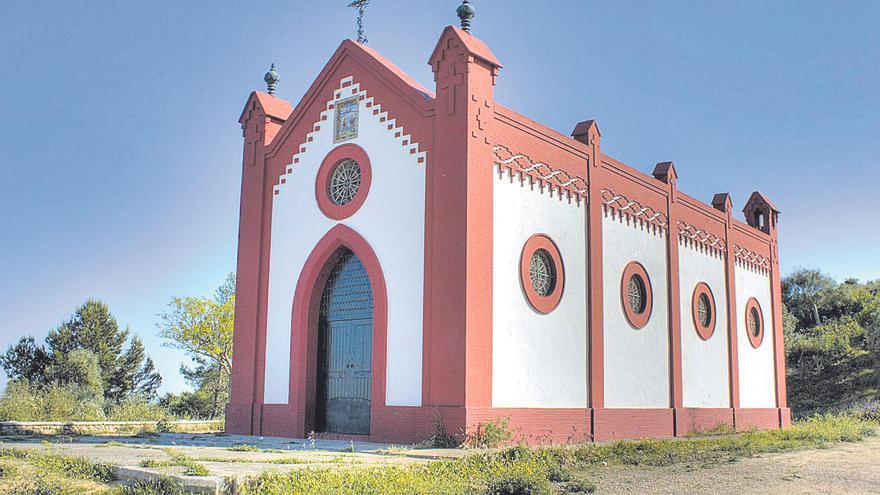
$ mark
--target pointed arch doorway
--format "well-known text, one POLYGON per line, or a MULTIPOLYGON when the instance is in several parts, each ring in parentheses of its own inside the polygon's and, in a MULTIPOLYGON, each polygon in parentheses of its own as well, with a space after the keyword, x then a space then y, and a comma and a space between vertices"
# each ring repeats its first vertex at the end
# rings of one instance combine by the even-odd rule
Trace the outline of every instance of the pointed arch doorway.
POLYGON ((331 433, 368 435, 370 431, 372 375, 373 293, 368 273, 359 257, 343 245, 330 260, 329 273, 322 292, 318 320, 317 377, 315 418, 317 431, 331 433))
MULTIPOLYGON (((293 301, 291 327, 291 363, 289 389, 293 411, 293 436, 302 438, 312 432, 332 438, 341 435, 367 440, 381 428, 381 418, 385 417, 386 353, 387 331, 387 293, 383 269, 372 247, 360 234, 344 224, 337 224, 320 239, 307 259, 298 279, 293 301), (322 302, 326 293, 337 286, 329 282, 331 272, 339 268, 340 273, 345 266, 349 270, 356 268, 351 257, 340 265, 344 253, 351 253, 367 273, 372 300, 370 372, 369 391, 367 397, 369 409, 368 420, 360 419, 370 426, 357 428, 366 433, 350 433, 346 431, 334 431, 334 424, 327 425, 327 408, 329 404, 326 375, 319 380, 321 363, 333 352, 325 346, 319 351, 321 327, 331 323, 337 318, 322 318, 322 302)), ((340 321, 361 320, 357 318, 346 319, 340 321)))

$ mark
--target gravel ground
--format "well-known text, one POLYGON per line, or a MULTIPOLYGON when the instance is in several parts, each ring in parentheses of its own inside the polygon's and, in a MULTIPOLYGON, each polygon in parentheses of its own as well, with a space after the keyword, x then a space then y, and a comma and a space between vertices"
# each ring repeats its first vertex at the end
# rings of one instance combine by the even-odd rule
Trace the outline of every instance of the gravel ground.
POLYGON ((680 466, 659 468, 631 467, 602 467, 589 470, 585 474, 596 482, 599 494, 684 494, 717 495, 768 493, 783 493, 788 495, 815 494, 880 494, 880 438, 870 438, 862 442, 841 444, 827 449, 803 451, 783 454, 770 454, 710 468, 687 469, 680 466))

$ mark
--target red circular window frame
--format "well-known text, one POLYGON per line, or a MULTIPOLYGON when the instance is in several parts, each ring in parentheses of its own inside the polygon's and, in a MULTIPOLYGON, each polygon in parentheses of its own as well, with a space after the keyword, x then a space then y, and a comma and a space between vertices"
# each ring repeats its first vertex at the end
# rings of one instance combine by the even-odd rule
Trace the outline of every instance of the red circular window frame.
POLYGON ((622 275, 620 289, 621 302, 625 316, 629 324, 635 329, 641 329, 647 324, 651 317, 653 306, 652 288, 651 280, 642 264, 636 261, 631 261, 625 268, 622 275), (633 275, 638 275, 641 277, 645 287, 645 310, 641 313, 637 313, 633 311, 629 304, 627 294, 627 288, 628 282, 633 275))
POLYGON ((764 317, 762 309, 756 298, 752 297, 748 301, 746 305, 745 318, 745 328, 749 341, 753 348, 759 348, 762 343, 764 336, 764 317), (754 308, 757 312, 759 319, 759 334, 755 337, 750 330, 749 325, 749 315, 754 308))
POLYGON ((560 253, 554 242, 547 236, 543 234, 535 234, 527 240, 521 252, 520 271, 520 280, 522 289, 529 304, 535 311, 541 314, 547 314, 554 310, 560 303, 564 288, 564 267, 560 253), (532 285, 529 274, 530 263, 532 255, 541 248, 550 255, 556 271, 556 277, 553 290, 549 295, 543 296, 537 293, 532 285))
POLYGON ((715 329, 717 313, 716 312, 716 306, 713 293, 709 287, 705 282, 699 282, 694 289, 692 297, 692 315, 694 324, 697 332, 702 340, 709 340, 713 334, 715 329), (709 325, 703 326, 700 320, 698 308, 699 306, 699 297, 705 294, 709 303, 710 314, 711 316, 709 325))
POLYGON ((372 174, 370 161, 366 152, 358 145, 351 143, 347 143, 336 147, 327 154, 318 171, 315 184, 315 196, 319 207, 325 216, 335 220, 343 220, 355 214, 364 203, 370 190, 372 174), (357 193, 351 201, 343 205, 335 204, 329 194, 329 181, 335 168, 343 161, 351 158, 356 161, 361 170, 361 183, 357 193))

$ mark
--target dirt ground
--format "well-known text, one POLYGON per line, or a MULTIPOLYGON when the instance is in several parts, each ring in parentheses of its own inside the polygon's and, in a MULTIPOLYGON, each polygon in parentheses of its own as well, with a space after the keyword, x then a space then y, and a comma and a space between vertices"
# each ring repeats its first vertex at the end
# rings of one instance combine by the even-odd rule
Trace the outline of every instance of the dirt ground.
POLYGON ((840 444, 828 449, 804 451, 782 454, 770 454, 710 468, 687 469, 681 466, 658 468, 632 467, 599 467, 585 472, 597 485, 597 494, 698 494, 703 495, 777 493, 791 495, 812 494, 880 494, 880 438, 869 438, 863 442, 840 444))

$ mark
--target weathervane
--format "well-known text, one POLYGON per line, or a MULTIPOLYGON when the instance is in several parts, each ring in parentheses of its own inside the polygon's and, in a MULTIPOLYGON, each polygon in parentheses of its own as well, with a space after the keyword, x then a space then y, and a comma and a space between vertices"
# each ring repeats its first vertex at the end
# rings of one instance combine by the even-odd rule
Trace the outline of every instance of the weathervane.
POLYGON ((357 40, 358 43, 366 44, 368 41, 366 36, 364 32, 363 17, 364 17, 365 9, 371 0, 354 0, 347 6, 352 7, 356 7, 358 11, 357 22, 358 29, 357 32, 358 35, 357 40))

